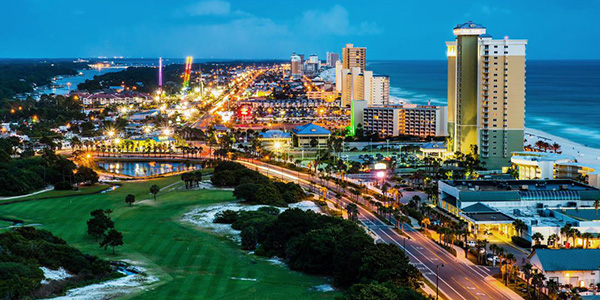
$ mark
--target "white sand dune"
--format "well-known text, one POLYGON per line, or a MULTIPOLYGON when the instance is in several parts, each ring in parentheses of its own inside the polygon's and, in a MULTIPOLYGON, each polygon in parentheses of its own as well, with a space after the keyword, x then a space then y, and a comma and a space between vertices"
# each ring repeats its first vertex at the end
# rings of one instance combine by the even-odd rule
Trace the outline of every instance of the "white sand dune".
POLYGON ((54 270, 44 267, 40 267, 44 274, 45 279, 41 280, 41 284, 47 284, 51 281, 57 281, 65 279, 73 276, 73 275, 69 273, 62 267, 56 270, 54 270))
MULTIPOLYGON (((157 277, 152 276, 142 273, 119 278, 101 283, 86 286, 69 290, 65 296, 45 299, 48 300, 86 300, 109 299, 114 299, 138 291, 146 289, 146 286, 154 282, 159 281, 157 277)), ((139 271, 144 271, 141 267, 136 267, 139 271)))

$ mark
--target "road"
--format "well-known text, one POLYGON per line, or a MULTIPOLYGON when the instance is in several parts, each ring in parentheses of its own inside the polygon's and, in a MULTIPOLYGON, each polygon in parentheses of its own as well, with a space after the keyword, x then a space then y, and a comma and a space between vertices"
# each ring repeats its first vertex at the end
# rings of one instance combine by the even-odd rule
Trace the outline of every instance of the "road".
MULTIPOLYGON (((519 299, 506 288, 495 285, 496 279, 492 278, 488 268, 459 260, 450 254, 421 233, 405 224, 405 232, 411 239, 407 239, 362 206, 359 206, 359 221, 386 243, 391 243, 402 247, 406 244, 406 252, 412 264, 420 270, 425 278, 435 286, 436 280, 436 268, 439 264, 439 292, 449 299, 463 300, 472 299, 519 299)), ((248 167, 269 175, 298 183, 306 188, 313 189, 311 181, 319 183, 319 179, 312 179, 310 175, 293 171, 283 168, 256 161, 239 161, 248 167)), ((334 185, 331 181, 328 187, 335 189, 334 185)), ((328 195, 332 201, 336 201, 333 195, 328 195)), ((350 202, 347 198, 342 202, 350 202)))

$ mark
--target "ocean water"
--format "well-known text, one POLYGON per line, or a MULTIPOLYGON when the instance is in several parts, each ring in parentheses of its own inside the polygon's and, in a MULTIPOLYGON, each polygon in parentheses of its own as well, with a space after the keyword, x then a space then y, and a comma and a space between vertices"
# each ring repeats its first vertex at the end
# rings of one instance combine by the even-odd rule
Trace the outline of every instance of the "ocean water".
MULTIPOLYGON (((526 127, 536 129, 592 147, 600 148, 600 60, 572 60, 566 61, 528 60, 526 68, 526 127)), ((407 100, 412 103, 425 104, 429 102, 433 105, 447 105, 447 62, 443 60, 433 61, 373 61, 368 63, 368 68, 378 74, 390 75, 390 96, 407 100)))

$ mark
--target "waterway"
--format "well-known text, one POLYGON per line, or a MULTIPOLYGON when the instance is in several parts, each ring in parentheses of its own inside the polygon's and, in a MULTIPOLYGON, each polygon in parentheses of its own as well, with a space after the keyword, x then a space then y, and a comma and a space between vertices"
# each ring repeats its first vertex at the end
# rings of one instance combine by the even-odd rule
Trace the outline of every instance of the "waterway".
POLYGON ((124 175, 135 177, 142 177, 162 175, 176 172, 197 170, 201 168, 201 164, 169 162, 99 162, 99 167, 107 171, 107 172, 124 175))
POLYGON ((110 68, 78 70, 79 75, 71 76, 58 76, 52 79, 52 83, 53 82, 52 86, 45 86, 41 87, 34 92, 39 95, 48 94, 65 95, 72 91, 77 90, 77 85, 81 83, 85 82, 85 80, 92 79, 96 76, 102 75, 108 73, 121 71, 127 68, 125 67, 110 67, 110 68))

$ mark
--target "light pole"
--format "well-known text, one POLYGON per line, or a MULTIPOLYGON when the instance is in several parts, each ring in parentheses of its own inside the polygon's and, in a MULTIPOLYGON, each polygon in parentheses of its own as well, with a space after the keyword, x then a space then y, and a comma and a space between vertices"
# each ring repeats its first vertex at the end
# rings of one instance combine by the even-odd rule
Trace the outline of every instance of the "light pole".
POLYGON ((443 264, 439 264, 437 265, 436 266, 436 300, 438 300, 439 292, 439 270, 440 266, 443 267, 445 266, 443 264))

